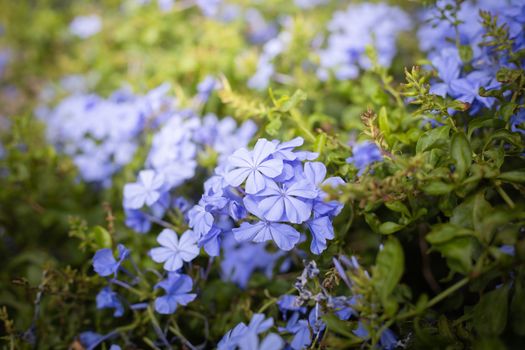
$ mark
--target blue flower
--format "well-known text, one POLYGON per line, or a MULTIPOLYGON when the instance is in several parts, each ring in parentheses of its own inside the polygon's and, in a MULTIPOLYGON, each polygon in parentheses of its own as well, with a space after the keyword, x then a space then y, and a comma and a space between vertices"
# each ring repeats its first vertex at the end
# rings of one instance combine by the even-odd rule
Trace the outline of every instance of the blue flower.
POLYGON ((188 215, 189 225, 197 235, 201 236, 209 232, 213 224, 214 220, 212 213, 207 212, 205 208, 199 205, 195 205, 192 209, 189 210, 188 215))
POLYGON ((230 171, 225 175, 225 179, 228 184, 235 187, 240 186, 246 179, 246 192, 250 194, 254 194, 264 189, 269 178, 277 177, 281 174, 283 167, 283 162, 279 159, 268 159, 275 150, 275 145, 265 139, 259 139, 251 152, 244 148, 238 150, 228 158, 228 161, 234 169, 230 171))
POLYGON ((294 336, 290 345, 292 349, 297 350, 304 349, 312 343, 312 333, 314 339, 317 338, 318 334, 323 331, 326 326, 323 321, 319 318, 318 305, 316 305, 310 312, 307 320, 299 319, 300 315, 299 312, 295 312, 290 319, 285 327, 279 327, 279 331, 294 334, 294 336))
POLYGON ((287 251, 291 250, 299 240, 300 236, 299 232, 289 225, 266 221, 260 221, 254 224, 243 222, 239 228, 234 228, 233 231, 235 238, 239 241, 243 241, 264 242, 272 239, 280 249, 287 251))
POLYGON ((278 335, 274 333, 271 333, 266 336, 260 344, 257 334, 250 332, 240 340, 238 344, 240 350, 278 350, 283 349, 285 344, 282 338, 278 335))
POLYGON ((98 309, 109 308, 113 308, 115 309, 114 313, 114 317, 118 317, 122 316, 124 312, 124 308, 116 292, 112 291, 109 287, 104 287, 97 295, 96 300, 98 309))
POLYGON ((145 214, 139 210, 131 209, 125 209, 125 213, 126 217, 125 222, 126 226, 130 228, 139 233, 148 233, 151 228, 151 222, 145 214))
MULTIPOLYGON (((245 222, 238 228, 234 228, 232 231, 236 240, 241 241, 266 242, 264 241, 273 240, 279 248, 287 251, 292 249, 299 240, 300 238, 300 233, 291 226, 275 222, 271 222, 263 219, 263 221, 259 221, 253 224, 245 222)), ((259 210, 259 205, 251 198, 247 197, 245 200, 245 205, 249 211, 261 218, 259 210)))
POLYGON ((218 350, 234 350, 237 346, 238 342, 242 339, 247 330, 247 326, 241 322, 232 329, 227 332, 218 344, 218 350))
POLYGON ((87 349, 92 349, 96 347, 103 339, 105 337, 100 334, 90 331, 85 331, 87 332, 82 332, 79 336, 79 340, 82 345, 87 349))
POLYGON ((389 329, 386 329, 381 335, 380 340, 380 344, 383 350, 392 350, 396 348, 397 346, 397 338, 394 332, 389 329))
POLYGON ((197 295, 193 293, 189 293, 193 287, 193 281, 189 276, 171 272, 173 273, 169 273, 168 278, 158 283, 155 287, 165 289, 166 295, 155 298, 155 309, 158 313, 165 314, 171 314, 175 312, 178 305, 186 305, 195 299, 197 295))
POLYGON ((473 104, 477 101, 487 108, 491 107, 495 101, 495 98, 491 97, 484 97, 479 95, 479 88, 489 86, 492 78, 484 72, 480 71, 473 71, 463 78, 457 79, 450 83, 450 91, 452 96, 461 101, 473 104))
POLYGON ((444 97, 452 92, 450 85, 452 82, 460 77, 462 63, 457 48, 453 48, 448 48, 441 51, 431 60, 432 64, 436 69, 439 77, 442 81, 441 83, 431 83, 430 93, 432 93, 444 97))
POLYGON ((129 256, 130 252, 124 245, 120 244, 117 246, 118 250, 118 261, 114 258, 112 250, 108 248, 101 249, 96 252, 93 258, 93 265, 94 269, 99 275, 104 277, 108 276, 112 274, 116 275, 120 266, 125 259, 129 256))
POLYGON ((224 253, 221 263, 221 276, 223 280, 233 282, 242 288, 246 288, 249 280, 254 271, 261 270, 265 272, 267 278, 271 278, 276 261, 284 254, 281 250, 274 253, 268 252, 265 248, 265 244, 260 244, 248 242, 244 242, 238 243, 230 234, 225 236, 224 240, 222 241, 224 253))
POLYGON ((334 231, 332 223, 329 217, 323 216, 318 218, 310 220, 306 223, 309 229, 312 234, 312 239, 310 247, 311 251, 315 254, 320 254, 326 249, 327 245, 326 241, 334 238, 334 231))
POLYGON ((214 227, 199 239, 198 244, 199 247, 203 247, 207 254, 211 256, 220 256, 220 248, 221 236, 220 238, 221 231, 219 228, 214 226, 214 227))
POLYGON ((186 231, 179 239, 176 233, 172 230, 168 229, 164 229, 157 238, 157 241, 162 247, 153 248, 150 252, 151 257, 155 262, 160 263, 164 262, 164 269, 168 271, 175 271, 181 268, 183 264, 183 261, 187 262, 191 261, 197 257, 199 253, 199 249, 196 243, 195 234, 190 230, 186 231))
POLYGON ((312 184, 308 180, 303 180, 286 183, 280 185, 269 179, 265 188, 253 198, 258 203, 258 208, 262 213, 264 218, 270 221, 287 221, 293 223, 301 223, 305 221, 310 217, 312 208, 312 199, 318 197, 318 192, 312 184))
POLYGON ((375 143, 369 141, 365 141, 360 143, 353 146, 352 150, 353 156, 346 159, 346 162, 353 164, 358 168, 358 176, 362 175, 368 166, 369 165, 375 162, 383 161, 383 158, 380 150, 375 143))
POLYGON ((197 97, 199 101, 203 103, 206 102, 213 91, 215 89, 218 87, 219 83, 215 78, 209 75, 207 76, 206 76, 204 80, 198 84, 197 89, 198 93, 197 97))
POLYGON ((522 108, 514 115, 510 118, 511 131, 516 132, 518 132, 524 135, 525 135, 525 109, 522 108))
POLYGON ((222 0, 196 0, 197 5, 201 10, 204 15, 208 17, 211 17, 216 15, 220 6, 222 2, 222 0))
POLYGON ((257 335, 266 331, 273 326, 273 320, 271 317, 266 319, 264 314, 254 314, 248 326, 241 322, 231 330, 227 332, 218 345, 218 350, 232 350, 238 347, 243 350, 281 349, 284 343, 280 337, 278 339, 273 336, 268 339, 268 336, 259 346, 259 343, 257 335))
POLYGON ((330 71, 334 73, 337 79, 341 80, 357 78, 360 68, 368 69, 372 65, 366 53, 366 48, 371 45, 376 51, 379 64, 389 67, 396 53, 396 39, 400 32, 410 29, 411 25, 410 19, 407 14, 397 7, 380 3, 376 4, 363 3, 350 5, 345 11, 338 11, 334 13, 332 19, 328 25, 330 35, 327 39, 327 44, 325 48, 319 51, 320 67, 317 72, 319 77, 324 80, 328 79, 330 71))
POLYGON ((291 295, 286 294, 281 296, 278 301, 277 304, 281 312, 292 311, 298 311, 302 313, 306 313, 306 307, 302 306, 297 296, 291 295))
POLYGON ((360 321, 358 322, 358 326, 355 330, 351 331, 357 336, 362 339, 367 339, 369 334, 369 333, 364 324, 362 324, 364 323, 360 321))
POLYGON ((124 207, 131 209, 138 209, 145 205, 152 206, 160 197, 162 193, 162 189, 165 180, 163 174, 157 174, 152 170, 143 170, 138 174, 139 182, 124 185, 124 207))
POLYGON ((96 34, 100 31, 102 27, 102 23, 101 19, 98 15, 92 14, 93 15, 80 16, 76 17, 70 24, 69 28, 71 33, 83 39, 88 38, 96 34))

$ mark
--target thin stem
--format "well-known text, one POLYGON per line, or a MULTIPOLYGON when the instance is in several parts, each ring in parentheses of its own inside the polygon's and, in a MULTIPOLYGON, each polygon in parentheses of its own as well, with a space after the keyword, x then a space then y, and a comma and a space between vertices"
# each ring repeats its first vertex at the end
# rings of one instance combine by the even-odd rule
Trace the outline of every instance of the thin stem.
POLYGON ((192 350, 197 350, 197 348, 183 336, 179 329, 177 324, 174 319, 172 322, 173 326, 171 326, 170 325, 169 330, 173 333, 180 339, 182 343, 192 350))
POLYGON ((421 312, 437 304, 467 284, 470 280, 467 276, 456 283, 439 294, 428 302, 424 308, 417 310, 413 310, 400 315, 395 318, 395 320, 400 320, 412 317, 417 315, 421 312))
POLYGON ((167 339, 165 335, 162 331, 160 327, 159 323, 154 314, 152 307, 151 306, 147 308, 147 312, 153 327, 155 331, 159 337, 166 346, 167 348, 171 350, 172 348, 167 339))
POLYGON ((140 297, 144 297, 144 293, 126 283, 117 279, 113 278, 114 279, 110 279, 109 282, 113 283, 126 289, 127 289, 135 294, 140 297))
POLYGON ((505 191, 503 189, 500 185, 496 184, 495 186, 497 191, 502 198, 510 208, 514 209, 515 208, 515 204, 505 191))

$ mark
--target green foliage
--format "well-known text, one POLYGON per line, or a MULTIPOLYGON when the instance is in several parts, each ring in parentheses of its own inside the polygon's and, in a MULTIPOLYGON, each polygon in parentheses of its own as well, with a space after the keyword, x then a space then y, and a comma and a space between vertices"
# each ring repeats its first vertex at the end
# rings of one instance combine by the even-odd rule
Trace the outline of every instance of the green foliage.
MULTIPOLYGON (((200 299, 169 317, 155 315, 151 309, 130 311, 114 325, 108 310, 96 310, 95 296, 104 281, 93 274, 90 259, 99 248, 115 249, 118 242, 135 247, 133 261, 148 268, 155 266, 146 253, 156 244, 154 235, 139 236, 123 225, 122 188, 142 165, 152 136, 147 135, 135 160, 114 177, 112 187, 105 189, 79 181, 75 165, 46 142, 44 126, 33 115, 38 92, 64 75, 81 72, 88 75, 92 90, 105 95, 127 82, 141 93, 167 80, 172 83, 180 106, 189 107, 196 85, 208 74, 221 76, 222 87, 200 111, 232 116, 239 122, 252 118, 260 127, 257 136, 285 140, 302 135, 306 149, 317 152, 331 176, 342 176, 347 184, 335 189, 326 188, 330 198, 340 200, 346 206, 335 222, 335 237, 324 254, 307 258, 316 261, 322 275, 307 286, 314 296, 325 291, 347 295, 360 295, 354 307, 369 335, 367 339, 356 338, 357 320, 342 321, 331 313, 323 316, 327 329, 319 348, 375 347, 386 328, 394 329, 409 348, 456 349, 466 348, 497 349, 522 343, 525 336, 525 236, 525 184, 524 135, 512 131, 508 121, 523 105, 525 74, 519 65, 525 53, 512 51, 507 28, 485 12, 480 15, 487 32, 483 45, 508 55, 517 68, 501 67, 496 76, 502 87, 481 93, 497 98, 500 107, 475 117, 468 116, 469 104, 429 93, 432 72, 415 66, 402 72, 395 70, 415 63, 407 60, 389 70, 379 65, 373 47, 366 50, 373 66, 356 81, 319 80, 307 67, 317 59, 306 44, 318 35, 317 29, 339 5, 334 0, 326 9, 296 13, 290 2, 272 1, 276 6, 264 6, 266 16, 275 16, 277 8, 292 16, 291 45, 275 62, 278 71, 287 74, 261 94, 246 88, 246 81, 255 71, 260 49, 248 45, 241 19, 227 24, 202 18, 196 7, 161 13, 151 4, 142 9, 121 9, 118 1, 81 2, 0 0, 0 17, 7 33, 0 40, 19 54, 7 71, 2 86, 13 85, 20 91, 17 100, 2 104, 0 114, 8 115, 9 129, 0 131, 5 157, 0 157, 0 254, 3 264, 0 274, 0 332, 7 349, 31 347, 26 331, 35 326, 36 348, 53 349, 79 346, 77 335, 88 328, 103 333, 113 329, 125 339, 133 339, 144 348, 154 348, 155 328, 161 321, 168 325, 170 335, 209 347, 239 322, 248 320, 256 309, 278 319, 277 299, 291 291, 300 268, 269 279, 257 272, 245 291, 219 279, 220 261, 199 257, 189 271, 200 299), (92 40, 76 41, 64 34, 71 19, 87 10, 102 11, 106 30, 92 40), (379 147, 384 160, 370 166, 363 175, 344 160, 353 154, 349 140, 368 140, 379 147), (333 268, 332 257, 343 254, 358 256, 361 265, 346 272, 352 286, 346 286, 333 268), (514 247, 515 255, 504 254, 502 246, 514 247), (200 268, 206 268, 211 277, 200 274, 200 268), (430 118, 438 124, 434 128, 425 121, 430 118)), ((153 289, 157 276, 150 270, 135 289, 122 293, 138 302, 150 300, 161 293, 153 289)), ((213 150, 208 150, 198 158, 205 172, 192 181, 193 188, 201 188, 203 176, 208 176, 218 159, 213 150)), ((181 213, 172 212, 169 223, 179 232, 187 228, 181 213)), ((302 266, 303 254, 288 254, 295 267, 302 266)), ((473 52, 461 45, 461 58, 467 62, 473 52)))

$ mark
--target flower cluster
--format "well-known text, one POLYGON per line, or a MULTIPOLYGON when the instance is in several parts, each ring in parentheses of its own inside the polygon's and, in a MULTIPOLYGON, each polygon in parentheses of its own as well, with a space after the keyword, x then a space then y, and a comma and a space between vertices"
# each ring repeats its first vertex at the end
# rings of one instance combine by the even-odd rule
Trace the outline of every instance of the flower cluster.
MULTIPOLYGON (((159 235, 158 241, 163 247, 153 248, 150 254, 153 260, 159 262, 165 262, 164 268, 168 271, 167 277, 156 284, 153 289, 163 288, 165 294, 154 299, 154 309, 161 314, 173 314, 179 305, 185 306, 196 298, 196 294, 190 293, 193 288, 193 280, 188 276, 177 272, 182 266, 182 261, 188 261, 197 256, 199 251, 194 243, 192 246, 191 235, 187 234, 183 235, 179 241, 176 233, 170 230, 165 230, 159 235)), ((96 298, 97 308, 102 309, 110 308, 115 310, 113 316, 120 317, 125 314, 124 299, 111 288, 115 286, 130 290, 144 278, 144 274, 132 259, 128 249, 119 243, 118 248, 118 260, 114 258, 113 253, 110 248, 104 248, 97 251, 93 258, 93 268, 99 276, 108 278, 108 285, 99 292, 96 298), (122 266, 127 259, 135 270, 136 275, 122 266), (119 276, 119 272, 122 272, 123 276, 119 276)), ((140 300, 140 302, 128 305, 131 310, 140 310, 148 307, 148 301, 140 300)))
POLYGON ((498 88, 500 84, 496 79, 496 73, 499 67, 510 67, 514 66, 509 61, 508 53, 498 54, 491 48, 484 44, 487 38, 487 32, 480 16, 480 11, 487 11, 493 15, 498 15, 499 23, 503 23, 507 26, 509 39, 513 42, 513 50, 518 51, 525 48, 525 41, 523 37, 523 27, 525 23, 525 5, 519 1, 514 1, 509 4, 505 1, 498 2, 481 0, 461 2, 457 8, 454 1, 438 1, 437 6, 423 13, 424 25, 419 29, 418 34, 421 49, 428 52, 430 61, 437 72, 438 79, 431 86, 431 93, 444 97, 448 96, 466 103, 470 105, 470 114, 474 115, 482 108, 491 108, 497 100, 493 97, 481 96, 480 91, 481 86, 487 90, 498 88))
POLYGON ((64 99, 53 109, 40 115, 47 125, 47 137, 58 149, 71 157, 78 168, 83 179, 88 182, 96 182, 109 185, 112 175, 123 166, 130 162, 134 155, 138 145, 139 137, 149 120, 157 116, 162 110, 172 108, 174 100, 165 96, 170 85, 163 85, 142 96, 136 96, 124 90, 117 91, 107 99, 94 94, 76 93, 64 99))
POLYGON ((336 185, 344 182, 339 178, 330 178, 325 180, 326 168, 322 163, 306 161, 316 159, 318 154, 294 150, 303 144, 303 139, 299 137, 288 142, 270 141, 259 138, 252 151, 245 148, 239 149, 218 166, 213 177, 205 183, 205 192, 198 204, 192 208, 188 214, 190 226, 198 237, 199 244, 211 255, 218 255, 221 238, 230 231, 228 224, 225 230, 223 226, 224 221, 242 222, 240 227, 230 229, 237 241, 249 241, 259 243, 271 240, 282 250, 290 250, 299 242, 301 234, 294 228, 293 224, 306 224, 312 235, 310 248, 313 253, 320 254, 326 247, 326 241, 334 238, 331 220, 338 214, 342 206, 336 201, 324 202, 325 194, 321 187, 327 185, 336 185))
POLYGON ((364 141, 353 145, 352 150, 353 156, 347 158, 346 161, 349 163, 354 165, 358 170, 358 176, 361 176, 365 171, 369 165, 375 162, 379 162, 383 160, 383 155, 382 157, 381 151, 375 143, 368 141, 364 141))
POLYGON ((320 67, 317 75, 324 80, 328 78, 331 71, 337 79, 342 80, 356 78, 359 74, 359 68, 368 69, 371 65, 370 60, 365 53, 366 48, 371 45, 376 51, 379 64, 388 67, 396 53, 396 39, 400 32, 405 31, 411 28, 411 22, 408 16, 399 8, 381 3, 375 4, 364 3, 351 5, 344 11, 337 11, 328 25, 329 34, 326 47, 319 52, 320 60, 320 67))
POLYGON ((276 57, 285 51, 289 45, 291 40, 291 32, 289 27, 291 23, 287 20, 283 29, 277 36, 267 41, 262 48, 262 52, 259 58, 255 74, 248 80, 247 85, 252 88, 258 90, 264 90, 269 84, 271 79, 275 72, 273 61, 276 57))
POLYGON ((174 194, 174 190, 196 175, 198 153, 214 152, 219 162, 223 160, 237 149, 247 145, 257 128, 253 122, 247 121, 238 128, 235 121, 229 117, 220 120, 213 114, 206 115, 203 120, 190 110, 184 110, 167 116, 165 122, 154 136, 149 154, 146 161, 146 169, 139 173, 137 182, 128 184, 124 188, 124 205, 127 217, 127 225, 140 233, 148 232, 151 226, 151 221, 157 221, 163 217, 169 208, 176 208, 183 213, 187 210, 188 202, 183 198, 174 194))
POLYGON ((238 348, 242 350, 268 350, 273 349, 278 350, 283 349, 285 344, 281 337, 274 333, 269 333, 259 344, 259 339, 258 335, 267 331, 273 326, 273 319, 269 318, 265 319, 265 314, 254 314, 248 326, 242 322, 227 332, 218 344, 218 350, 233 350, 238 348))

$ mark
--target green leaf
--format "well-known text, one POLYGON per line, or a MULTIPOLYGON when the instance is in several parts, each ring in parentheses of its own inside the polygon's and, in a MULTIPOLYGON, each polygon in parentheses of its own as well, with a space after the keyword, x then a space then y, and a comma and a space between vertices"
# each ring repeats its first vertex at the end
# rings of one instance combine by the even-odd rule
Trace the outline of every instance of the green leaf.
POLYGON ((473 211, 474 205, 475 195, 469 197, 461 203, 461 204, 454 208, 453 213, 450 219, 450 223, 459 226, 472 229, 474 228, 473 219, 473 211))
POLYGON ((299 89, 294 92, 294 93, 289 99, 285 101, 279 109, 284 112, 288 112, 292 109, 296 107, 298 104, 307 99, 307 94, 303 91, 299 89))
POLYGON ((444 147, 449 140, 450 126, 442 126, 430 130, 424 133, 418 141, 416 147, 416 152, 419 153, 438 147, 444 147))
POLYGON ((517 133, 513 133, 506 129, 500 129, 491 134, 491 135, 487 141, 483 149, 487 149, 489 145, 491 145, 493 141, 498 140, 502 140, 517 147, 521 149, 523 145, 522 144, 520 135, 517 133))
POLYGON ((455 186, 452 184, 448 184, 441 181, 433 181, 422 187, 422 189, 426 194, 435 196, 447 194, 451 192, 454 188, 455 186))
POLYGON ((273 136, 277 135, 280 131, 282 124, 280 117, 281 116, 276 116, 271 118, 270 122, 266 125, 265 130, 269 135, 273 136))
POLYGON ((455 172, 458 174, 460 179, 464 178, 472 162, 472 152, 469 141, 463 132, 457 132, 452 137, 450 149, 452 158, 455 162, 456 166, 455 172))
POLYGON ((399 282, 403 274, 404 268, 404 255, 402 247, 398 240, 392 236, 384 243, 383 249, 379 253, 377 257, 376 263, 373 269, 373 284, 383 304, 386 304, 390 295, 399 282))
POLYGON ((353 328, 351 322, 344 321, 339 319, 335 314, 326 314, 321 317, 325 322, 329 330, 332 331, 349 339, 357 340, 358 339, 352 332, 353 328))
POLYGON ((505 123, 503 120, 497 119, 492 116, 487 116, 489 117, 481 117, 472 119, 468 124, 468 131, 467 135, 470 140, 471 137, 473 132, 478 129, 483 127, 498 128, 503 128, 505 127, 505 123))
POLYGON ((411 214, 407 206, 400 201, 394 201, 390 202, 385 202, 385 206, 389 209, 395 212, 401 213, 402 215, 407 217, 411 217, 411 214))
POLYGON ((435 244, 431 247, 438 251, 447 259, 447 263, 451 270, 466 275, 472 270, 472 261, 474 254, 479 250, 479 244, 476 238, 468 236, 461 236, 444 242, 439 244, 435 244))
POLYGON ((386 235, 391 234, 400 230, 404 228, 406 226, 398 224, 394 222, 383 222, 379 227, 379 232, 386 235))
POLYGON ((482 222, 484 217, 491 213, 493 209, 489 202, 485 198, 485 192, 481 191, 474 197, 473 208, 473 223, 475 230, 479 233, 483 232, 483 227, 482 222))
POLYGON ((511 324, 513 331, 517 334, 521 336, 525 336, 525 281, 521 278, 516 278, 516 282, 514 290, 514 293, 511 304, 510 313, 511 324))
POLYGON ((440 244, 451 240, 458 237, 467 236, 474 236, 474 231, 449 223, 443 224, 437 224, 433 226, 429 234, 425 237, 428 242, 432 244, 440 244))
POLYGON ((111 248, 112 244, 112 239, 110 234, 106 229, 101 226, 95 226, 92 231, 92 236, 93 240, 98 248, 111 248))
POLYGON ((380 108, 378 115, 378 119, 379 127, 384 136, 387 137, 390 135, 390 124, 389 124, 387 112, 385 107, 384 106, 380 108))
POLYGON ((497 175, 497 179, 507 182, 514 183, 525 183, 525 169, 518 169, 520 170, 515 170, 507 172, 501 173, 498 177, 497 175))
POLYGON ((500 335, 504 330, 507 323, 509 285, 506 284, 483 295, 474 309, 474 315, 473 324, 475 328, 481 335, 494 336, 500 335))

